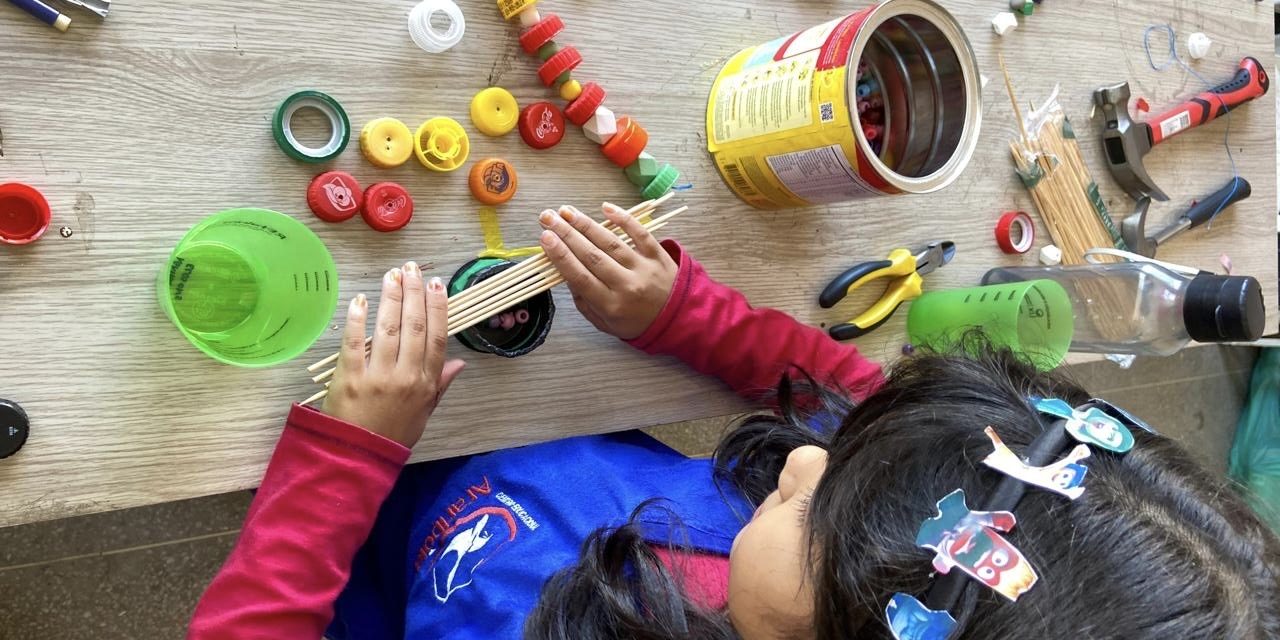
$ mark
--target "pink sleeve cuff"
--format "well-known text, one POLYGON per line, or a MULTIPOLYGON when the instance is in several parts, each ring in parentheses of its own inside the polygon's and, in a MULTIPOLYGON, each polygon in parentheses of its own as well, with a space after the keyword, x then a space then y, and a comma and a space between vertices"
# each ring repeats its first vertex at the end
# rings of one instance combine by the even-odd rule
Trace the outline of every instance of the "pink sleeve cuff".
POLYGON ((411 453, 410 449, 399 443, 374 433, 363 428, 323 413, 316 409, 294 403, 286 421, 287 428, 302 431, 310 436, 361 454, 374 461, 399 469, 405 465, 411 453))
POLYGON ((678 265, 677 275, 668 299, 660 313, 647 330, 638 337, 628 341, 630 345, 642 351, 650 352, 653 346, 658 343, 679 316, 688 298, 694 273, 698 266, 692 260, 677 241, 670 239, 661 241, 662 246, 678 265))

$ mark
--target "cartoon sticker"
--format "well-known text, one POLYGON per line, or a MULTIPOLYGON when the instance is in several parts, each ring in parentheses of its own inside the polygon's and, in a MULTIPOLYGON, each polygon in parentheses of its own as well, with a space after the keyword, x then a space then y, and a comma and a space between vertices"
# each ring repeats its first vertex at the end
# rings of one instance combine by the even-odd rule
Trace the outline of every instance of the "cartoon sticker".
POLYGON ((1065 429, 1078 441, 1120 454, 1127 453, 1134 445, 1134 436, 1121 421, 1095 407, 1084 410, 1075 409, 1060 399, 1035 399, 1035 406, 1039 412, 1066 419, 1065 429))
POLYGON ((885 614, 895 640, 946 640, 956 628, 956 620, 946 611, 937 611, 929 609, 915 597, 901 593, 894 595, 886 607, 885 614))
POLYGON ((1074 500, 1084 493, 1083 483, 1088 467, 1077 463, 1091 454, 1088 446, 1081 444, 1072 449, 1065 458, 1048 466, 1036 467, 1027 464, 1006 446, 992 427, 987 427, 984 431, 991 441, 995 450, 982 461, 988 466, 1023 482, 1055 492, 1074 500))
POLYGON ((1038 576, 1019 550, 997 533, 1011 531, 1016 524, 1015 515, 1006 511, 988 512, 972 511, 966 506, 964 490, 958 488, 937 503, 938 515, 923 522, 916 539, 918 546, 937 551, 932 565, 939 573, 946 574, 955 567, 1014 602, 1036 583, 1038 576))

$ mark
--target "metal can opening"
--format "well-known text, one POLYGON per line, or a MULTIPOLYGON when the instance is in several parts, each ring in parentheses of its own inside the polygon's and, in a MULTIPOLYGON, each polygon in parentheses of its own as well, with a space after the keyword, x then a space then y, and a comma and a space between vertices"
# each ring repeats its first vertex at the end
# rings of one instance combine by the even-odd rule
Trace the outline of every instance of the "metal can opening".
POLYGON ((883 5, 872 12, 853 44, 858 73, 850 75, 850 98, 859 146, 888 182, 901 189, 915 192, 939 189, 959 172, 944 171, 951 165, 967 163, 976 143, 981 103, 977 94, 976 61, 961 59, 961 52, 973 56, 964 36, 952 19, 934 21, 926 17, 930 12, 901 1, 883 5))

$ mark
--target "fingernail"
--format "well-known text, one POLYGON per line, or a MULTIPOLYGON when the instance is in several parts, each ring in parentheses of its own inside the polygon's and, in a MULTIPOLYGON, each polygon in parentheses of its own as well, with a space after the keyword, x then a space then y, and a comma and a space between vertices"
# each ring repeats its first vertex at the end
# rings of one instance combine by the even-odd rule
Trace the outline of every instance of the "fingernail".
POLYGON ((554 212, 548 209, 543 211, 539 216, 539 220, 541 224, 545 226, 549 226, 554 220, 554 212))
POLYGON ((544 246, 549 247, 554 246, 556 239, 556 233, 545 229, 540 236, 540 241, 544 246))
POLYGON ((444 287, 441 278, 437 277, 432 277, 429 282, 429 286, 432 291, 438 292, 443 291, 444 287))
POLYGON ((402 269, 396 268, 391 270, 389 274, 389 278, 391 282, 396 283, 401 283, 403 278, 403 274, 402 269))
POLYGON ((362 293, 356 296, 355 302, 359 307, 363 309, 367 306, 367 297, 362 293))
POLYGON ((572 222, 575 217, 575 212, 569 207, 563 207, 559 212, 560 217, 567 222, 572 222))

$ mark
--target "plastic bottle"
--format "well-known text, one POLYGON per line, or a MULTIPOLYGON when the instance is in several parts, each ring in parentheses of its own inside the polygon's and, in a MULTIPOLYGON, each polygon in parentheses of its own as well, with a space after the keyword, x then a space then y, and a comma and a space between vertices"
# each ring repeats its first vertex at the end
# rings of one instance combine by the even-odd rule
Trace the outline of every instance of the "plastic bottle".
POLYGON ((1264 328, 1265 312, 1260 283, 1251 276, 1222 276, 1205 273, 1188 275, 1151 262, 1126 262, 1066 267, 995 268, 984 275, 983 284, 997 284, 1027 280, 1050 279, 1059 282, 1070 295, 1075 319, 1071 350, 1107 354, 1172 355, 1191 342, 1253 341, 1261 337, 1264 328))

